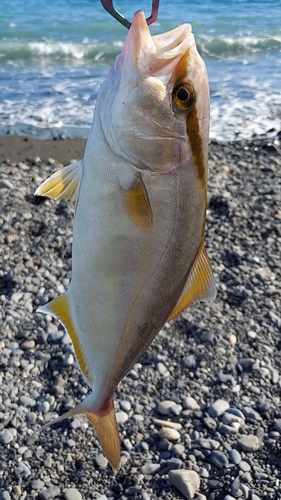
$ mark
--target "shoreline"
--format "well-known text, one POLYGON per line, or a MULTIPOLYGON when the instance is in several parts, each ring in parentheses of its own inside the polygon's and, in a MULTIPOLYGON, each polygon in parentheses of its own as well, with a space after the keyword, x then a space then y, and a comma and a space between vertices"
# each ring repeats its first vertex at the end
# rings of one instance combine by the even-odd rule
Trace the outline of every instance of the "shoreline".
POLYGON ((19 136, 0 136, 0 163, 8 159, 12 162, 23 162, 27 159, 32 159, 40 157, 41 161, 46 161, 50 158, 56 159, 56 161, 65 165, 69 164, 74 159, 83 159, 85 147, 87 140, 79 138, 69 139, 61 139, 45 140, 19 136))
MULTIPOLYGON (((0 163, 8 159, 12 163, 23 162, 32 159, 40 160, 44 162, 51 158, 64 165, 69 164, 73 159, 78 160, 83 158, 87 139, 77 138, 51 139, 40 139, 17 135, 15 136, 0 136, 0 163)), ((234 147, 240 146, 244 148, 246 146, 260 149, 264 149, 270 152, 281 154, 281 131, 274 136, 266 135, 252 137, 251 139, 238 139, 234 141, 210 141, 210 151, 215 146, 223 147, 228 145, 234 147)))

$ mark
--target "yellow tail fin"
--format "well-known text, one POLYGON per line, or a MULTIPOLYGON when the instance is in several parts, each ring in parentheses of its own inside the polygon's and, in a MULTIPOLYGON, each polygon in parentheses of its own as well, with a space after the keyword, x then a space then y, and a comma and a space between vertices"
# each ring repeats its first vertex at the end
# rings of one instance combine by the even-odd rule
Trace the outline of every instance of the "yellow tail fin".
POLYGON ((114 406, 113 400, 111 400, 106 411, 97 414, 95 413, 90 413, 86 412, 87 417, 94 427, 99 440, 101 446, 105 455, 109 462, 113 470, 117 470, 119 465, 120 459, 120 440, 118 428, 115 415, 114 406))
POLYGON ((94 412, 90 409, 91 405, 91 398, 92 394, 91 394, 74 408, 63 415, 54 419, 43 426, 40 431, 45 429, 51 425, 60 422, 65 419, 80 414, 86 414, 94 428, 103 451, 111 466, 114 471, 118 470, 120 459, 120 439, 115 413, 113 400, 111 399, 105 410, 94 412))

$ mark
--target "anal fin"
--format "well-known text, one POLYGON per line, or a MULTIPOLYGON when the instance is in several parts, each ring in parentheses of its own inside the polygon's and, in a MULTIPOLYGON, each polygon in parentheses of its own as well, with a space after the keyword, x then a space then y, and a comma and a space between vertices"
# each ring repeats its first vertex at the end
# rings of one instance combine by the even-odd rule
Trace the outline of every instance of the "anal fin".
POLYGON ((203 244, 199 249, 197 253, 188 276, 186 284, 174 309, 167 319, 167 323, 174 318, 194 302, 202 300, 214 300, 216 296, 216 287, 209 259, 205 248, 203 244))
POLYGON ((131 186, 127 189, 121 188, 122 192, 123 204, 126 212, 129 217, 135 226, 143 232, 148 232, 152 230, 153 222, 153 216, 148 194, 140 172, 135 177, 133 181, 131 186))
POLYGON ((49 314, 59 319, 66 329, 69 334, 73 344, 77 360, 82 371, 87 380, 91 383, 90 373, 83 352, 82 348, 80 344, 78 335, 74 327, 70 312, 68 297, 67 292, 66 292, 43 306, 37 309, 38 312, 42 312, 46 314, 49 314))
POLYGON ((81 160, 67 166, 60 170, 56 172, 40 185, 34 194, 37 195, 44 196, 52 198, 56 200, 60 200, 64 199, 69 200, 76 201, 78 197, 79 189, 80 182, 82 173, 83 161, 81 160))

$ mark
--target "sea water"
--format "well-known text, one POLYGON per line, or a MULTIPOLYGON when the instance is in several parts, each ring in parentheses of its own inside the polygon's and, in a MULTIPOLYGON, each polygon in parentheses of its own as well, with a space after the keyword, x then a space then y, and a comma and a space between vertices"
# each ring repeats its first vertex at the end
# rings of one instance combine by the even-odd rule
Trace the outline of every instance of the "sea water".
MULTIPOLYGON (((0 135, 11 134, 27 135, 40 138, 63 137, 86 137, 91 123, 98 90, 116 56, 121 50, 128 30, 111 17, 103 8, 99 0, 0 0, 0 135)), ((249 138, 256 134, 275 134, 281 130, 281 0, 160 0, 158 20, 151 27, 152 35, 170 30, 185 22, 192 24, 198 48, 207 65, 210 83, 211 101, 211 138, 220 141, 249 138)), ((117 0, 113 3, 119 11, 130 20, 135 10, 143 9, 148 17, 151 11, 151 2, 147 0, 117 0)))

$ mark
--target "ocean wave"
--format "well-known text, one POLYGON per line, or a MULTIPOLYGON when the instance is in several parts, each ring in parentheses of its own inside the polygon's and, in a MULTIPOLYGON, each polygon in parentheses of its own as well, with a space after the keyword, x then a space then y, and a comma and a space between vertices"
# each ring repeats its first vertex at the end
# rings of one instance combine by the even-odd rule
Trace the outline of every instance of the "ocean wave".
POLYGON ((18 41, 6 41, 4 40, 0 42, 0 65, 17 63, 40 62, 56 62, 60 64, 63 62, 69 62, 92 61, 107 64, 111 64, 122 49, 123 43, 119 41, 111 43, 96 42, 86 43, 71 43, 50 41, 46 42, 40 41, 29 42, 29 43, 18 41))
MULTIPOLYGON (((90 61, 106 65, 111 64, 122 49, 123 43, 119 41, 108 42, 88 41, 80 43, 72 43, 52 41, 36 41, 28 42, 16 40, 15 41, 3 40, 0 43, 0 65, 13 64, 24 64, 41 62, 52 63, 52 62, 60 64, 64 62, 75 64, 90 62, 90 61)), ((269 37, 264 36, 258 37, 251 36, 241 37, 223 37, 203 35, 197 37, 198 49, 206 59, 212 59, 231 58, 246 55, 262 55, 269 52, 276 51, 281 51, 281 35, 269 37)))
POLYGON ((197 41, 202 54, 208 57, 220 59, 221 58, 231 58, 246 55, 263 55, 270 52, 281 51, 281 34, 271 37, 263 36, 259 37, 253 36, 227 37, 226 36, 222 37, 203 35, 197 41))

